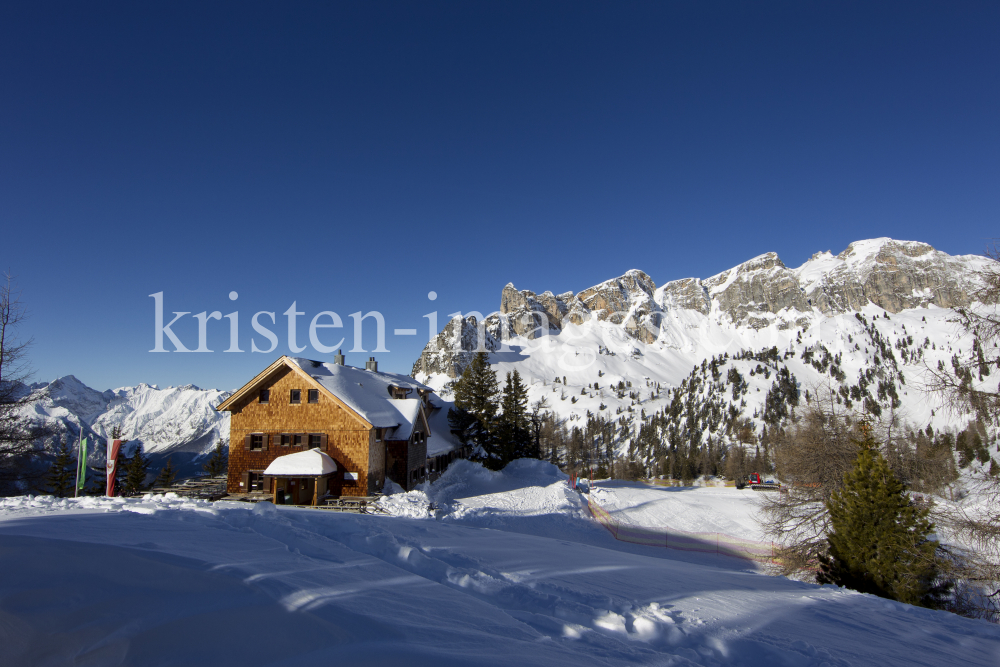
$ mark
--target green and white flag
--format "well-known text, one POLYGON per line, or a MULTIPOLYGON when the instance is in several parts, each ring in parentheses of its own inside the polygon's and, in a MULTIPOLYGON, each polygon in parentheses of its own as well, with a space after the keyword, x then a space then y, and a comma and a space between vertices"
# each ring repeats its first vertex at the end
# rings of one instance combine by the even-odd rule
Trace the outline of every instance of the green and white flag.
POLYGON ((83 489, 85 484, 87 453, 88 455, 87 446, 88 442, 86 438, 83 438, 80 443, 80 446, 78 458, 77 481, 77 489, 83 489))

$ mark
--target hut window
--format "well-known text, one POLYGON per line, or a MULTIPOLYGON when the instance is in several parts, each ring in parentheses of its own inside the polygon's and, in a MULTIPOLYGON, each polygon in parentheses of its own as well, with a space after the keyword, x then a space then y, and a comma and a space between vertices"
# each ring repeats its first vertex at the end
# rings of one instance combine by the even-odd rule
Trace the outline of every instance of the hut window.
POLYGON ((303 434, 292 434, 292 445, 297 447, 302 446, 303 442, 303 434))
POLYGON ((259 397, 259 402, 263 404, 269 404, 270 390, 268 389, 264 389, 260 390, 259 397))
POLYGON ((321 434, 309 434, 309 448, 316 448, 321 447, 321 434))
POLYGON ((313 404, 318 403, 319 395, 317 389, 310 389, 307 393, 307 397, 308 403, 313 404))
POLYGON ((359 473, 355 472, 344 472, 344 479, 348 481, 357 481, 359 478, 359 473))
POLYGON ((251 443, 250 450, 262 450, 263 448, 264 434, 251 434, 251 443))
POLYGON ((297 389, 290 389, 290 404, 301 404, 301 390, 297 389))
POLYGON ((375 442, 381 442, 383 438, 383 429, 375 429, 375 442))
POLYGON ((291 446, 291 438, 292 438, 291 434, 281 434, 280 438, 280 442, 281 446, 286 447, 291 446))

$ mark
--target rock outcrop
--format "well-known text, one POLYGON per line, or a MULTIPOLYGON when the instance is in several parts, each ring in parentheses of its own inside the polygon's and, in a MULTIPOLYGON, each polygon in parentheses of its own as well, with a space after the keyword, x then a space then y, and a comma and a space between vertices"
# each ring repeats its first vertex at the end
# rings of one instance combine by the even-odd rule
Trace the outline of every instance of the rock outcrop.
POLYGON ((810 307, 793 271, 789 270, 775 253, 769 252, 704 281, 709 297, 718 304, 719 310, 728 315, 734 323, 760 328, 771 322, 767 314, 775 314, 785 309, 806 313, 810 307))
POLYGON ((457 316, 451 319, 441 332, 427 345, 413 367, 410 376, 441 374, 451 378, 459 377, 478 351, 494 351, 499 348, 500 328, 503 323, 495 315, 484 319, 482 326, 474 316, 465 317, 457 316))
POLYGON ((932 304, 945 308, 963 307, 970 303, 970 292, 975 282, 975 277, 968 257, 952 257, 924 243, 879 239, 852 243, 847 249, 835 257, 827 253, 818 253, 798 271, 803 277, 803 289, 810 303, 826 314, 856 310, 871 302, 889 312, 895 313, 908 308, 925 307, 932 304), (805 269, 813 262, 826 269, 813 279, 805 269))
POLYGON ((708 295, 708 291, 702 281, 696 278, 687 278, 669 282, 658 289, 654 298, 662 310, 683 309, 696 311, 708 316, 711 308, 711 300, 708 295))
POLYGON ((547 291, 539 295, 527 290, 518 290, 511 282, 502 289, 500 313, 506 315, 514 333, 530 340, 546 335, 551 331, 561 331, 563 317, 568 313, 569 307, 564 298, 572 299, 572 292, 558 297, 547 291))
POLYGON ((581 292, 576 297, 582 305, 599 320, 619 324, 634 337, 645 342, 652 342, 656 340, 660 324, 660 308, 653 298, 657 288, 654 282, 644 271, 631 270, 622 276, 605 282, 581 292))

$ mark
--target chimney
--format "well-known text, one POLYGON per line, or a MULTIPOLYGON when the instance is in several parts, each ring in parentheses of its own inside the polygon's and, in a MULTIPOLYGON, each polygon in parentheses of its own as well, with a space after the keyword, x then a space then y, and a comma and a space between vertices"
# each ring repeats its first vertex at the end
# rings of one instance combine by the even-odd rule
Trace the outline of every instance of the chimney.
POLYGON ((374 357, 370 357, 365 366, 366 370, 374 372, 378 372, 377 362, 374 357))
POLYGON ((334 364, 337 365, 341 365, 341 366, 345 365, 345 359, 343 353, 342 355, 342 350, 338 350, 334 357, 334 364))

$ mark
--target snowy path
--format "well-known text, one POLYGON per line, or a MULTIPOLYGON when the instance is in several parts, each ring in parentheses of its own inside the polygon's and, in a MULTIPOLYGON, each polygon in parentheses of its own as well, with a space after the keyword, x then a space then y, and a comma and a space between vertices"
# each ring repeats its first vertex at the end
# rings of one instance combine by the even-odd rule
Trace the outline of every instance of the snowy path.
POLYGON ((996 665, 1000 659, 1000 627, 832 588, 662 558, 593 546, 576 541, 434 520, 333 514, 311 510, 160 499, 141 501, 11 499, 0 501, 0 564, 8 574, 0 584, 0 655, 4 664, 58 665, 297 664, 317 660, 399 665, 622 664, 663 665, 996 665))

